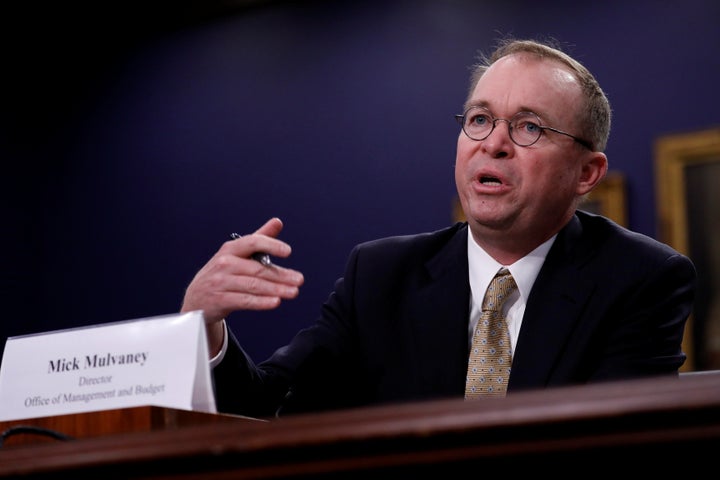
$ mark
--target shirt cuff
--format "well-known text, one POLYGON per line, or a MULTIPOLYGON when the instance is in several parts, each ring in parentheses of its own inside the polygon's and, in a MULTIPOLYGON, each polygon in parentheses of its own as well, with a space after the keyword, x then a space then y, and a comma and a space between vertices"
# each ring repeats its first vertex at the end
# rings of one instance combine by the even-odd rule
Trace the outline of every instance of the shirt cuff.
POLYGON ((223 330, 223 343, 221 349, 217 355, 210 359, 209 364, 211 370, 218 365, 223 359, 227 350, 228 344, 228 334, 227 325, 225 319, 222 320, 223 330))

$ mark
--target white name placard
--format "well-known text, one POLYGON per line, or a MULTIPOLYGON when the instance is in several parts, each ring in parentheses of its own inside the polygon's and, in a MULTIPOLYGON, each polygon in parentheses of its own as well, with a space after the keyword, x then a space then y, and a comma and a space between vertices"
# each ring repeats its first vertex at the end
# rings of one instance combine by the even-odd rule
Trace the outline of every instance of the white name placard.
POLYGON ((148 405, 216 413, 215 402, 210 375, 205 325, 201 311, 146 318, 7 338, 0 368, 0 421, 5 421, 148 405))

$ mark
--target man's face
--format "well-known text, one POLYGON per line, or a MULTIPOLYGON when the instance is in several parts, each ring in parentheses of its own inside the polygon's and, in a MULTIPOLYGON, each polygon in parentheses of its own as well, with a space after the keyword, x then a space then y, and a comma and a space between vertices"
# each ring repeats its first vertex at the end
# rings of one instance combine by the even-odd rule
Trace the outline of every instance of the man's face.
MULTIPOLYGON (((537 245, 558 231, 568 220, 575 210, 577 196, 590 191, 582 180, 585 175, 583 165, 594 154, 569 137, 545 130, 535 144, 522 148, 511 141, 507 122, 499 121, 490 135, 482 141, 471 140, 461 129, 458 139, 455 173, 456 186, 466 217, 477 237, 498 234, 507 239, 507 235, 524 236, 526 240, 537 245)), ((579 127, 576 119, 581 99, 580 86, 572 74, 560 63, 514 55, 498 60, 487 70, 474 89, 469 104, 483 106, 496 118, 509 119, 519 112, 532 112, 538 115, 542 124, 579 136, 579 127)))

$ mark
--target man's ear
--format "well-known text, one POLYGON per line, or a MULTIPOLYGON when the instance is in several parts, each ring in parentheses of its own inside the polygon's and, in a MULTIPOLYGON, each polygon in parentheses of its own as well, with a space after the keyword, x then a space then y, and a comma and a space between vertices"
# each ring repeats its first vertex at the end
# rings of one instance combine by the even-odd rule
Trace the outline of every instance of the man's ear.
POLYGON ((590 192, 606 175, 608 170, 608 163, 606 155, 601 152, 588 152, 582 159, 583 164, 581 174, 577 186, 577 194, 581 196, 590 192))

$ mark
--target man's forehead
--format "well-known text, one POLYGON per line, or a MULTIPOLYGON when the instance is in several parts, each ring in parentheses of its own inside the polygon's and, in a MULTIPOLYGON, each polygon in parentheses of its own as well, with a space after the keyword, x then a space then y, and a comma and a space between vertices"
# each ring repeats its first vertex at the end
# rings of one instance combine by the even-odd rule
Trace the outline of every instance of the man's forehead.
POLYGON ((480 105, 492 109, 507 108, 514 111, 503 114, 526 110, 535 112, 543 116, 558 108, 565 108, 557 102, 565 103, 581 96, 581 90, 578 80, 568 67, 559 61, 520 53, 501 58, 491 65, 478 81, 467 105, 480 105))
POLYGON ((547 81, 552 83, 565 84, 580 84, 574 73, 567 65, 556 59, 545 57, 540 57, 523 52, 509 55, 501 58, 488 67, 485 73, 480 79, 481 82, 485 77, 505 73, 513 77, 527 77, 541 81, 547 81))

